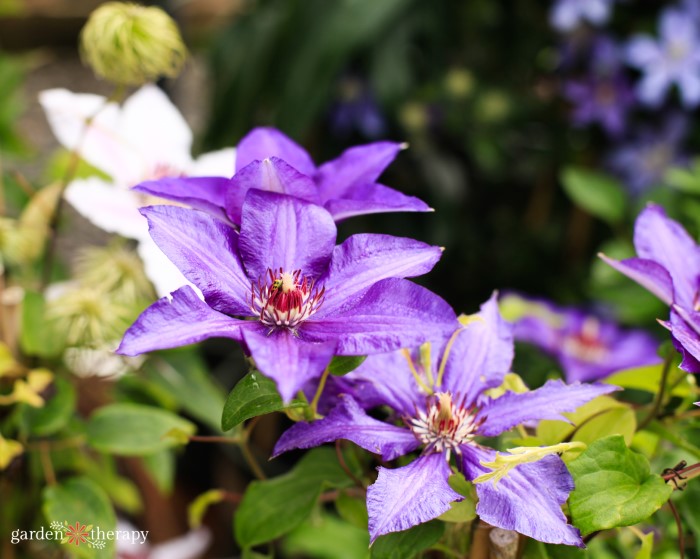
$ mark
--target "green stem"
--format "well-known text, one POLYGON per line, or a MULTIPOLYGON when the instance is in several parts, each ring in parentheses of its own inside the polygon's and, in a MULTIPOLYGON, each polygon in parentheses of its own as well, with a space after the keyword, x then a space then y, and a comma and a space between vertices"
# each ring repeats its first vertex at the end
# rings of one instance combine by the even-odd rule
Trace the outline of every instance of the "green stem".
POLYGON ((640 431, 647 427, 658 415, 663 403, 665 397, 667 381, 673 357, 673 353, 669 351, 664 360, 659 389, 655 399, 651 410, 647 416, 638 426, 637 431, 640 431))
POLYGON ((330 367, 326 367, 322 375, 316 392, 314 396, 310 405, 309 411, 309 415, 312 420, 316 418, 318 404, 327 380, 330 373, 330 367))

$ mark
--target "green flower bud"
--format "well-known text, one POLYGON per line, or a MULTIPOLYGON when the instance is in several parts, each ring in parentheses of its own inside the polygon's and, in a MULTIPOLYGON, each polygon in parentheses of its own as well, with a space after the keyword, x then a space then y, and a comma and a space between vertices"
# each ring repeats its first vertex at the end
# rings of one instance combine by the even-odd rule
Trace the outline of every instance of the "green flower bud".
POLYGON ((138 86, 163 76, 174 77, 180 73, 187 56, 187 51, 175 22, 159 7, 147 7, 129 3, 109 2, 97 8, 91 15, 81 33, 81 55, 85 63, 90 66, 97 75, 119 85, 127 85, 138 86))

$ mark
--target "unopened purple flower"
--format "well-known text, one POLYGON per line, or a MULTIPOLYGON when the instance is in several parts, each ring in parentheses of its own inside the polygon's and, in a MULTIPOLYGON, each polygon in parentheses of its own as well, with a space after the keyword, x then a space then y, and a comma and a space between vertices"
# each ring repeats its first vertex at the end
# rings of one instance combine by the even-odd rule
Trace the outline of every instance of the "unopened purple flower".
POLYGON ((366 138, 374 139, 386 134, 386 123, 375 98, 367 83, 362 79, 354 77, 345 77, 340 81, 338 99, 332 108, 330 121, 333 132, 340 136, 347 136, 357 131, 366 138))
POLYGON ((697 22, 683 10, 675 9, 667 9, 662 12, 659 24, 659 41, 645 35, 637 35, 630 40, 627 51, 628 63, 642 72, 643 76, 638 87, 638 95, 642 102, 653 107, 660 106, 672 85, 678 85, 682 102, 686 108, 692 108, 700 104, 700 30, 697 22))
POLYGON ((686 122, 682 115, 676 114, 666 119, 661 129, 657 130, 647 129, 640 129, 632 139, 622 144, 613 151, 608 160, 608 165, 626 184, 632 193, 638 194, 651 187, 659 185, 668 169, 684 163, 685 159, 681 151, 681 146, 686 134, 686 122))
POLYGON ((226 337, 245 343, 260 371, 275 380, 283 399, 288 402, 305 383, 319 376, 334 355, 362 355, 383 352, 437 338, 455 329, 456 318, 449 305, 428 290, 401 278, 427 273, 440 258, 441 249, 411 239, 360 233, 335 246, 336 228, 331 215, 321 207, 283 194, 250 190, 242 207, 240 233, 207 213, 175 206, 156 206, 142 209, 155 242, 190 282, 201 290, 205 301, 200 300, 188 285, 151 305, 127 331, 117 352, 127 356, 194 343, 210 337, 226 337))
POLYGON ((557 0, 550 11, 550 23, 557 30, 563 32, 571 31, 584 21, 595 26, 600 26, 606 23, 610 17, 614 0, 557 0))
POLYGON ((634 241, 637 257, 619 261, 600 255, 606 262, 644 287, 671 307, 670 319, 663 324, 670 330, 676 349, 681 352, 683 359, 680 368, 688 372, 700 373, 700 297, 698 280, 700 276, 700 248, 680 224, 667 217, 662 207, 651 203, 640 214, 635 223, 634 241))
POLYGON ((624 330, 615 323, 575 308, 561 308, 548 302, 522 299, 527 308, 522 317, 514 323, 514 339, 534 344, 556 358, 560 363, 568 382, 580 381, 585 382, 601 379, 615 372, 630 368, 661 362, 656 351, 658 344, 654 338, 645 332, 638 330, 624 330))
MULTIPOLYGON (((422 359, 415 359, 406 351, 368 357, 362 366, 342 379, 346 389, 338 404, 324 419, 310 423, 298 423, 282 435, 275 448, 274 456, 295 448, 307 448, 339 439, 348 439, 388 461, 422 448, 421 455, 408 465, 394 469, 380 467, 377 481, 368 488, 367 503, 371 541, 383 534, 407 529, 437 517, 449 509, 452 502, 463 498, 450 487, 447 480, 451 474, 450 457, 455 456, 458 468, 470 481, 489 471, 482 463, 493 460, 495 451, 478 443, 476 437, 493 437, 522 423, 543 419, 561 419, 561 412, 571 411, 596 396, 614 391, 615 387, 577 384, 567 386, 561 381, 551 381, 539 389, 521 394, 509 392, 495 400, 485 394, 488 389, 499 386, 510 369, 513 356, 512 327, 501 319, 494 296, 481 307, 481 312, 451 337, 441 358, 422 353, 422 359), (369 416, 363 409, 376 406, 388 406, 397 422, 383 422, 369 416)), ((476 512, 491 525, 514 530, 544 542, 583 546, 578 530, 568 524, 561 508, 573 486, 571 477, 559 456, 550 455, 535 463, 521 464, 497 484, 483 483, 475 484, 479 501, 476 512)))
POLYGON ((236 167, 234 177, 184 178, 169 178, 141 183, 135 189, 141 192, 175 201, 207 212, 236 225, 240 224, 242 204, 249 189, 258 189, 287 194, 324 207, 338 221, 357 215, 398 211, 430 211, 429 207, 419 199, 405 195, 376 181, 404 146, 394 142, 378 142, 349 148, 338 158, 317 167, 304 149, 275 128, 256 128, 243 138, 237 148, 236 167))
POLYGON ((624 132, 627 116, 635 101, 632 89, 624 75, 620 73, 614 76, 594 77, 569 81, 564 87, 564 95, 575 106, 571 117, 576 126, 584 126, 595 123, 600 124, 610 136, 619 136, 624 132))

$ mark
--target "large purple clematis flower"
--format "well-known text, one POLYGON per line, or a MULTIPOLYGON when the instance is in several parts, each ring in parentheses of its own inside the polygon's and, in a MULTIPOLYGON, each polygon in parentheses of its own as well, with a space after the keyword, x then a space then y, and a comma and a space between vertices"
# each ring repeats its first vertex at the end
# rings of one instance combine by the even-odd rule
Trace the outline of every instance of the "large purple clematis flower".
POLYGON ((430 211, 429 206, 417 198, 407 196, 376 181, 402 148, 402 144, 391 142, 378 142, 349 148, 338 158, 317 167, 304 149, 275 128, 256 128, 243 138, 237 148, 236 167, 234 177, 182 178, 168 178, 140 183, 135 190, 181 203, 208 212, 236 225, 240 224, 242 206, 248 189, 259 189, 288 194, 325 207, 336 221, 363 214, 400 211, 430 211))
POLYGON ((619 261, 600 255, 603 260, 647 289, 671 307, 670 320, 662 323, 671 331, 674 344, 683 357, 681 369, 693 373, 700 373, 700 296, 698 280, 700 276, 700 248, 680 224, 668 217, 662 207, 650 203, 638 217, 635 224, 634 243, 638 257, 619 261))
POLYGON ((691 15, 680 9, 667 9, 662 12, 659 24, 660 40, 656 41, 647 35, 634 36, 630 41, 627 51, 627 60, 630 65, 639 69, 644 75, 638 87, 638 94, 641 102, 654 107, 660 106, 672 85, 676 84, 679 88, 683 105, 688 109, 700 105, 700 31, 696 22, 691 15))
POLYGON ((605 24, 610 17, 614 0, 556 0, 550 12, 550 23, 556 30, 564 32, 572 31, 584 21, 597 26, 605 24))
MULTIPOLYGON (((347 439, 388 461, 422 448, 420 456, 408 465, 395 469, 380 467, 377 481, 368 488, 367 501, 371 541, 383 534, 403 530, 437 517, 450 508, 450 503, 463 498, 449 486, 448 479, 451 474, 450 457, 455 455, 458 469, 471 481, 490 470, 481 463, 493 460, 496 452, 475 442, 477 436, 493 437, 517 425, 539 419, 562 419, 560 412, 571 411, 596 396, 613 391, 616 387, 578 384, 567 386, 561 381, 550 381, 539 389, 523 394, 509 392, 494 400, 484 392, 500 385, 510 368, 513 356, 512 328, 500 317, 495 296, 482 306, 479 314, 452 336, 440 362, 435 358, 412 359, 407 351, 369 357, 361 367, 340 381, 346 388, 338 404, 324 419, 310 423, 298 423, 282 435, 274 450, 274 456, 295 448, 307 448, 339 439, 347 439), (369 416, 363 409, 375 406, 389 406, 400 424, 380 421, 369 416)), ((488 524, 514 530, 544 542, 583 546, 578 530, 568 524, 561 508, 574 484, 562 460, 551 455, 535 463, 521 464, 497 484, 483 483, 475 484, 479 500, 477 512, 488 524)))
POLYGON ((568 382, 580 381, 585 382, 601 379, 615 372, 634 367, 654 364, 661 361, 657 353, 658 342, 646 332, 639 330, 624 330, 613 321, 603 319, 595 315, 576 308, 561 308, 549 302, 525 299, 514 295, 509 295, 501 301, 505 304, 514 303, 525 306, 524 312, 514 323, 514 339, 536 345, 557 359, 560 363, 568 382))
POLYGON ((251 189, 243 205, 240 233, 205 212, 173 206, 156 206, 142 209, 155 242, 188 279, 203 292, 202 302, 188 285, 148 307, 127 331, 117 352, 127 356, 194 343, 210 337, 228 337, 245 343, 260 371, 275 380, 283 399, 288 402, 305 383, 319 376, 334 355, 362 355, 383 352, 441 337, 455 328, 458 323, 449 305, 428 290, 401 278, 426 274, 441 257, 441 249, 411 239, 372 234, 355 235, 335 247, 336 227, 330 214, 321 207, 289 196, 251 189))

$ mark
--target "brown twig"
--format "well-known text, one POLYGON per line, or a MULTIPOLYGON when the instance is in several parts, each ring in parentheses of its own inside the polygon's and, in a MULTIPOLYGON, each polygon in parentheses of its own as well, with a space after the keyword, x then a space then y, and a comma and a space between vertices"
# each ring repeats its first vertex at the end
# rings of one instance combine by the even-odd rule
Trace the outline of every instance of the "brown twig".
POLYGON ((349 467, 346 462, 343 455, 341 447, 341 441, 336 439, 335 449, 338 460, 341 467, 344 471, 354 482, 359 488, 365 489, 365 486, 361 479, 356 476, 349 467))
POLYGON ((666 390, 666 385, 668 377, 673 356, 673 352, 669 351, 664 359, 662 374, 660 382, 659 389, 650 412, 638 426, 637 431, 641 431, 651 423, 657 416, 663 404, 666 390))
POLYGON ((679 555, 680 559, 684 559, 685 555, 684 554, 685 547, 684 538, 683 528, 680 516, 673 502, 669 498, 668 504, 676 522, 678 533, 678 539, 679 555))

